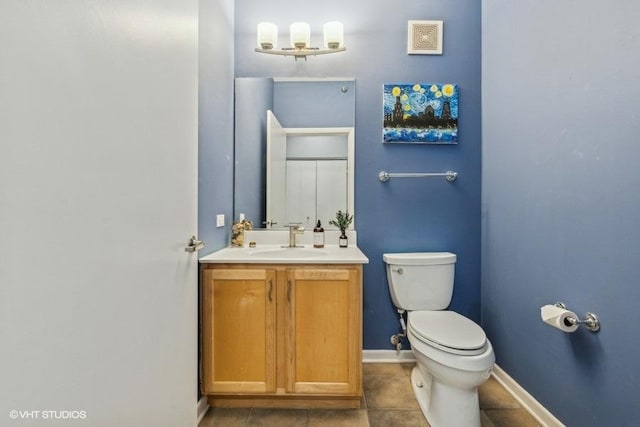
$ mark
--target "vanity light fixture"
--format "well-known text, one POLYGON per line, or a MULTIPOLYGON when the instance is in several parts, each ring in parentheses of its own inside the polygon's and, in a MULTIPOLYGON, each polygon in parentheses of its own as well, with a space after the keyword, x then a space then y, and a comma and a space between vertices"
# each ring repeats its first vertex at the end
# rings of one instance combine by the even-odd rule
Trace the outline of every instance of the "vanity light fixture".
POLYGON ((278 28, 274 23, 262 22, 257 25, 257 41, 259 47, 255 49, 256 52, 275 55, 292 56, 296 59, 303 58, 306 60, 308 56, 335 53, 345 51, 343 33, 343 25, 339 22, 329 22, 323 25, 324 43, 324 48, 311 47, 310 36, 310 24, 302 22, 295 22, 290 25, 290 46, 277 50, 278 28))

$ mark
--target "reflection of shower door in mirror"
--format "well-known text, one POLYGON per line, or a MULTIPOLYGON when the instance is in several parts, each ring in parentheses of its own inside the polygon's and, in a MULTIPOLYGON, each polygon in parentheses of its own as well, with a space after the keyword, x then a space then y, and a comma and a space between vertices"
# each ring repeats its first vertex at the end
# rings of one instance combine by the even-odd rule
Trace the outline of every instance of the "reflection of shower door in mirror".
POLYGON ((325 228, 334 228, 327 223, 335 217, 337 210, 353 212, 353 176, 354 128, 283 128, 273 114, 268 110, 267 117, 267 162, 266 222, 268 228, 280 228, 289 223, 300 223, 307 228, 313 228, 318 218, 325 228))

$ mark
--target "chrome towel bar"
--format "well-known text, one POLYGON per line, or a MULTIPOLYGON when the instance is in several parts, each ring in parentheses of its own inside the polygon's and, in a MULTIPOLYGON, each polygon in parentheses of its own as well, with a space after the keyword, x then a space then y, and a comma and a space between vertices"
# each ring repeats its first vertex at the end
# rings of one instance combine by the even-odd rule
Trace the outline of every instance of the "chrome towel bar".
POLYGON ((448 182, 452 182, 456 180, 459 172, 449 171, 442 173, 393 173, 382 171, 378 174, 379 181, 384 182, 389 181, 390 178, 411 178, 434 177, 445 177, 448 182))

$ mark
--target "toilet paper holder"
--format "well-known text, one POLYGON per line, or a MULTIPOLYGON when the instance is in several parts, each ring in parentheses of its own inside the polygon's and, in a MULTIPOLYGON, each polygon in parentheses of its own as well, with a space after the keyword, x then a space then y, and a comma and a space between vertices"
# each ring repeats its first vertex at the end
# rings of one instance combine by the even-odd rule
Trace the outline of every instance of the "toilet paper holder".
MULTIPOLYGON (((585 326, 589 331, 594 332, 599 331, 600 327, 600 322, 597 316, 593 313, 587 312, 584 317, 584 319, 569 317, 565 319, 565 322, 569 322, 568 326, 577 324, 585 326)), ((560 302, 556 302, 554 305, 557 307, 564 309, 568 309, 564 303, 560 302)))

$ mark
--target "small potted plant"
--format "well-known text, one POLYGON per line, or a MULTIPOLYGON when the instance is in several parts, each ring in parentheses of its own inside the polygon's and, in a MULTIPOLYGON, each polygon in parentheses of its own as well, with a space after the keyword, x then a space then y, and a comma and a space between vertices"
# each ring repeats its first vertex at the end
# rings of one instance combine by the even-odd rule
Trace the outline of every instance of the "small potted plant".
POLYGON ((339 239, 339 247, 348 247, 348 239, 345 233, 346 230, 353 221, 353 215, 349 215, 349 213, 338 210, 336 214, 336 220, 330 220, 329 224, 335 226, 339 228, 341 232, 339 239))

